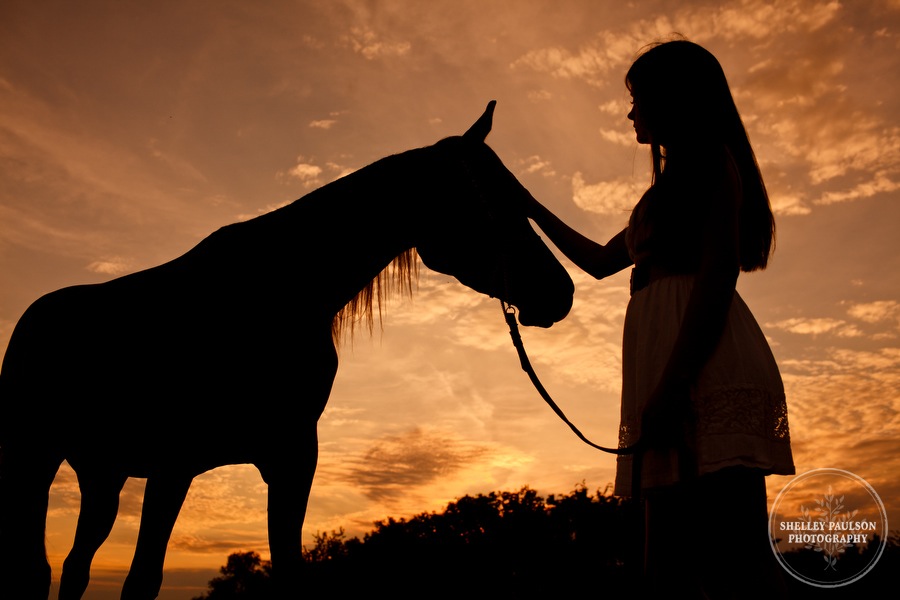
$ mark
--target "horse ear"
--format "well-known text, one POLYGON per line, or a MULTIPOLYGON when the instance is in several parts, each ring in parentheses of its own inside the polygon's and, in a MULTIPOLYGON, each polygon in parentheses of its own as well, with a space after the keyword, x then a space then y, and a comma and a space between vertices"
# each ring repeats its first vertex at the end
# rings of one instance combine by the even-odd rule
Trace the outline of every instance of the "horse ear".
POLYGON ((496 105, 496 100, 491 100, 488 104, 486 110, 482 115, 465 133, 463 137, 483 142, 491 130, 493 113, 496 105))

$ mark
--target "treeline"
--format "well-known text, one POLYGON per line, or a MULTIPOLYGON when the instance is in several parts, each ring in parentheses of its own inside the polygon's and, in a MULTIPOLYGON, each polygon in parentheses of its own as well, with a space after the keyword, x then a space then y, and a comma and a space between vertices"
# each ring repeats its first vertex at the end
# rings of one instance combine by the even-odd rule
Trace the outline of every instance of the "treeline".
MULTIPOLYGON (((308 571, 300 585, 304 591, 343 597, 370 597, 378 591, 392 598, 479 598, 497 595, 506 598, 558 597, 559 593, 588 593, 595 597, 600 588, 614 597, 622 592, 633 557, 637 514, 628 501, 599 491, 592 493, 582 484, 569 494, 543 497, 527 486, 517 491, 465 496, 448 505, 443 512, 423 513, 407 519, 388 519, 374 524, 374 529, 360 538, 346 538, 343 530, 316 534, 312 548, 303 547, 308 571)), ((254 600, 266 598, 270 565, 253 552, 231 554, 221 576, 210 581, 210 593, 192 600, 254 600)))
MULTIPOLYGON (((449 504, 443 512, 423 513, 408 519, 389 519, 375 523, 372 531, 360 538, 347 539, 343 530, 316 534, 312 548, 303 548, 307 572, 297 588, 306 594, 336 597, 370 597, 380 593, 392 598, 555 598, 578 595, 593 598, 634 597, 635 574, 640 564, 641 517, 636 504, 603 491, 590 492, 582 483, 569 494, 542 497, 527 486, 515 492, 502 492, 465 496, 449 504)), ((209 581, 210 592, 192 600, 269 600, 270 563, 254 552, 230 554, 220 576, 209 581)), ((896 538, 891 540, 873 573, 847 588, 825 590, 789 580, 795 598, 861 598, 884 585, 896 591, 900 544, 896 538)), ((722 548, 710 547, 710 551, 728 551, 727 544, 722 548)), ((822 560, 811 553, 808 560, 822 560)))

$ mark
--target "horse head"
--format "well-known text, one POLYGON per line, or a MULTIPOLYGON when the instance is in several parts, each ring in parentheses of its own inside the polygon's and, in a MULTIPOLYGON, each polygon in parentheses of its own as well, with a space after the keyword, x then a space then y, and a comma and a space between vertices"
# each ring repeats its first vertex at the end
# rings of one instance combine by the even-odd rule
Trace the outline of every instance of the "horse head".
POLYGON ((430 164, 439 164, 439 172, 429 172, 423 176, 441 179, 430 183, 440 198, 434 202, 416 249, 424 264, 430 269, 454 276, 466 286, 516 307, 521 325, 548 327, 564 318, 572 307, 574 285, 568 273, 532 227, 525 213, 526 202, 530 194, 484 141, 491 129, 495 101, 491 101, 484 113, 464 135, 442 140, 430 148, 445 155, 430 164))

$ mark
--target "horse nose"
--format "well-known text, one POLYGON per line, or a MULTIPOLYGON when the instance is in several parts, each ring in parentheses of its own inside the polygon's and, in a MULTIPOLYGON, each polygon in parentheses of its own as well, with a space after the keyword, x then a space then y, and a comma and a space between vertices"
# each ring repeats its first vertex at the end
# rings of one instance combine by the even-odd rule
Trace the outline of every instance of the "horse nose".
POLYGON ((549 328, 557 322, 549 318, 538 319, 532 319, 529 312, 520 312, 518 319, 521 325, 532 327, 549 328))
POLYGON ((548 328, 565 318, 571 309, 573 302, 573 294, 565 294, 555 302, 549 301, 538 306, 528 306, 520 308, 518 315, 519 323, 525 326, 548 328))

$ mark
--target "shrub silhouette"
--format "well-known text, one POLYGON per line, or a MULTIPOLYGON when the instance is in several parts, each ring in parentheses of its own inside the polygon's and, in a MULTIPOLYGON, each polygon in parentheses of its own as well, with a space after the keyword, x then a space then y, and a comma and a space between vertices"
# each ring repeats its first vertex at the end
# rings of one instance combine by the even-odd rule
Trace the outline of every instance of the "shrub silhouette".
MULTIPOLYGON (((374 528, 362 538, 346 539, 344 529, 315 535, 313 548, 303 547, 306 571, 297 592, 369 595, 378 591, 396 598, 486 597, 501 593, 505 598, 532 598, 542 594, 615 593, 625 588, 630 541, 634 536, 632 507, 627 501, 599 491, 590 494, 582 483, 571 494, 542 497, 526 486, 517 491, 468 495, 448 504, 443 512, 422 513, 407 519, 389 518, 374 524, 374 528)), ((232 554, 222 576, 210 581, 211 593, 193 600, 261 600, 268 597, 255 592, 263 586, 226 585, 224 580, 247 576, 254 580, 269 567, 255 552, 232 554)))
POLYGON ((220 568, 221 576, 210 580, 209 585, 210 591, 206 594, 192 600, 263 600, 271 597, 270 583, 271 561, 263 561, 258 553, 252 552, 234 553, 228 556, 226 565, 220 568))

